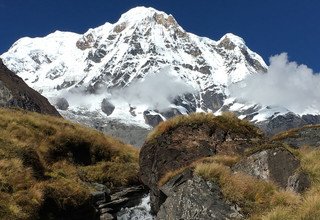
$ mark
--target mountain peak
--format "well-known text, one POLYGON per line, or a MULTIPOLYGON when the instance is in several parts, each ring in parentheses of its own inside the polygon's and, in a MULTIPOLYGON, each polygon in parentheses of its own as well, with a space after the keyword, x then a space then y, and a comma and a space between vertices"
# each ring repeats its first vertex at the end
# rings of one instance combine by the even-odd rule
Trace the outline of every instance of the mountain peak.
POLYGON ((146 7, 140 6, 129 10, 126 13, 122 14, 120 18, 116 24, 124 26, 128 26, 137 24, 146 21, 148 25, 149 23, 156 22, 156 23, 164 26, 167 28, 171 26, 176 26, 177 24, 176 20, 174 19, 172 15, 169 15, 162 11, 159 11, 153 8, 149 7, 146 7))
POLYGON ((138 6, 138 7, 133 8, 121 15, 121 16, 118 22, 123 22, 127 21, 132 22, 138 21, 144 19, 148 17, 152 17, 156 14, 162 14, 166 16, 168 16, 165 12, 159 11, 151 7, 138 6))
POLYGON ((227 49, 231 49, 231 50, 235 48, 236 47, 244 47, 246 45, 244 39, 238 36, 231 33, 227 33, 218 41, 218 45, 226 48, 227 49))

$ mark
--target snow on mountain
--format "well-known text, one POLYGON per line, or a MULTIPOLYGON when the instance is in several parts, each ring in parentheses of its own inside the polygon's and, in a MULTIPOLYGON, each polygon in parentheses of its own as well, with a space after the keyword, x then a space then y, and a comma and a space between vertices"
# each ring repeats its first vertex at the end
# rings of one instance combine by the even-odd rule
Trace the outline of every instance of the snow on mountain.
POLYGON ((197 111, 206 111, 219 113, 223 111, 230 110, 237 112, 241 118, 248 118, 255 121, 263 121, 275 115, 288 113, 286 109, 263 107, 254 104, 242 103, 229 96, 228 86, 245 79, 248 75, 267 71, 267 66, 261 57, 247 47, 243 39, 231 33, 224 35, 220 40, 216 41, 186 32, 177 22, 173 16, 152 8, 138 7, 130 10, 121 16, 115 24, 106 23, 99 27, 90 29, 84 34, 57 31, 42 38, 23 38, 19 40, 5 53, 1 57, 6 65, 24 79, 27 84, 47 97, 54 104, 58 98, 65 98, 69 104, 69 108, 60 113, 70 118, 85 117, 111 121, 117 120, 126 124, 133 124, 145 127, 156 124, 160 121, 178 114, 184 114, 197 111))

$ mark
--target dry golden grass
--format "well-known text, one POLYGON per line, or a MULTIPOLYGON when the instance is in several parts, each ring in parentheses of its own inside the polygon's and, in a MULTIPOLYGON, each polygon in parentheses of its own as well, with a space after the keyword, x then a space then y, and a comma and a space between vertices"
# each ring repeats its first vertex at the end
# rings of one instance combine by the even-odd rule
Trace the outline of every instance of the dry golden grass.
POLYGON ((234 165, 240 160, 240 156, 238 155, 230 155, 220 154, 216 154, 216 155, 209 157, 203 158, 195 162, 196 164, 200 162, 203 163, 215 163, 224 165, 230 167, 234 165))
POLYGON ((178 126, 182 126, 186 125, 191 126, 196 128, 200 125, 204 124, 204 123, 214 127, 218 127, 225 130, 231 131, 229 132, 246 134, 251 137, 252 136, 263 136, 260 130, 251 124, 247 121, 238 119, 234 114, 230 113, 224 113, 220 116, 215 116, 210 113, 193 113, 189 115, 183 115, 172 118, 166 121, 162 122, 150 132, 146 140, 149 141, 154 140, 162 134, 168 131, 177 127, 178 126))
MULTIPOLYGON (((312 183, 310 189, 302 195, 301 200, 297 204, 293 205, 280 205, 276 207, 272 210, 262 215, 260 219, 267 220, 282 220, 286 219, 291 220, 318 220, 320 215, 320 162, 320 149, 314 149, 306 147, 295 151, 299 154, 299 158, 301 159, 302 169, 309 174, 312 183)), ((284 197, 288 197, 285 194, 284 197)))
POLYGON ((292 206, 300 202, 300 197, 293 192, 283 191, 276 187, 273 183, 260 180, 242 173, 237 173, 233 174, 229 167, 214 162, 210 163, 206 162, 207 163, 198 163, 195 167, 195 173, 210 181, 216 182, 220 185, 222 193, 228 201, 238 204, 242 208, 242 212, 248 217, 254 218, 258 215, 263 213, 266 211, 278 206, 292 206))
POLYGON ((158 182, 158 186, 160 187, 164 185, 166 183, 173 177, 182 173, 187 169, 191 167, 192 166, 185 166, 187 167, 183 167, 176 170, 169 171, 164 175, 162 176, 158 182))
POLYGON ((125 186, 138 181, 138 150, 115 139, 93 130, 67 121, 63 119, 24 111, 0 109, 0 219, 32 219, 37 218, 38 212, 44 200, 50 198, 57 202, 58 207, 77 207, 88 201, 91 188, 86 182, 101 182, 111 187, 125 186))

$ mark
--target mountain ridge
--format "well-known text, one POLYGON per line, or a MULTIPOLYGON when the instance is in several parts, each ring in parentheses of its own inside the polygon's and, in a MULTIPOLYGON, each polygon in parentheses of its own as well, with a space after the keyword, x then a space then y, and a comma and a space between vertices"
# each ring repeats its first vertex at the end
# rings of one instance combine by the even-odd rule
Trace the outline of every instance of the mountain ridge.
POLYGON ((257 103, 250 104, 238 100, 230 95, 229 87, 250 75, 268 71, 267 66, 262 57, 248 48, 242 38, 230 33, 226 34, 218 42, 205 37, 201 37, 185 31, 172 16, 152 8, 137 7, 122 15, 115 24, 106 23, 96 28, 92 28, 82 35, 69 32, 63 32, 57 31, 43 38, 24 38, 19 40, 5 53, 1 55, 6 64, 32 87, 47 97, 54 105, 58 98, 65 98, 70 106, 67 110, 60 110, 61 115, 75 119, 85 116, 103 121, 117 121, 123 124, 136 125, 147 129, 170 117, 181 114, 203 111, 219 114, 224 111, 234 111, 241 118, 245 118, 254 122, 263 123, 279 115, 283 115, 291 111, 283 108, 272 108, 268 106, 261 106, 257 103), (101 109, 109 109, 107 113, 101 109))

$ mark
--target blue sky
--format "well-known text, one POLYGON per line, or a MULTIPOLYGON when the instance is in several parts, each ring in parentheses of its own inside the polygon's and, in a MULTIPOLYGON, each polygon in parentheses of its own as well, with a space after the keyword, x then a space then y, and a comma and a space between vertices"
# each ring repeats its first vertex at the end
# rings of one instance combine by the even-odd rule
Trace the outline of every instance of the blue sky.
POLYGON ((305 64, 315 71, 320 73, 320 1, 316 0, 198 0, 151 0, 147 1, 139 0, 0 0, 0 54, 6 51, 15 41, 24 36, 36 37, 46 35, 56 30, 60 30, 84 33, 88 28, 98 26, 108 21, 112 23, 118 20, 121 14, 136 6, 149 6, 173 15, 181 26, 187 31, 216 40, 228 32, 241 36, 252 50, 259 53, 267 62, 271 55, 287 52, 290 60, 296 61, 300 64, 305 64))

